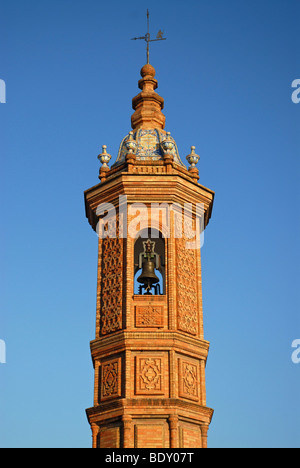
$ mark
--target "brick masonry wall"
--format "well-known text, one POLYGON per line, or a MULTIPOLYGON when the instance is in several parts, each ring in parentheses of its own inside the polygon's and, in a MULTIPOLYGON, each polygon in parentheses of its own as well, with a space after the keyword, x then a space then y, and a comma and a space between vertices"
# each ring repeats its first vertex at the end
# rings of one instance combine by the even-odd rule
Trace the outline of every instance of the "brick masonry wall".
MULTIPOLYGON (((144 296, 134 295, 134 239, 129 236, 125 239, 99 239, 97 294, 96 337, 91 343, 91 350, 95 371, 94 406, 86 411, 92 429, 94 447, 109 448, 126 447, 149 448, 190 448, 205 447, 207 431, 213 411, 206 407, 205 368, 209 345, 204 339, 203 328, 201 267, 200 250, 186 249, 187 236, 180 239, 176 230, 175 215, 172 211, 170 219, 170 236, 165 238, 165 294, 160 296, 144 296)), ((158 188, 154 191, 149 176, 145 178, 137 174, 134 185, 130 185, 128 199, 143 201, 166 201, 166 191, 158 188)), ((192 194, 191 182, 185 180, 182 184, 182 199, 186 198, 188 193, 192 194)), ((161 221, 154 227, 162 231, 161 221)), ((116 193, 111 190, 111 196, 116 200, 116 193)), ((177 186, 177 197, 181 187, 177 186)), ((118 219, 115 228, 118 233, 118 219)), ((190 219, 195 223, 194 214, 190 219)))

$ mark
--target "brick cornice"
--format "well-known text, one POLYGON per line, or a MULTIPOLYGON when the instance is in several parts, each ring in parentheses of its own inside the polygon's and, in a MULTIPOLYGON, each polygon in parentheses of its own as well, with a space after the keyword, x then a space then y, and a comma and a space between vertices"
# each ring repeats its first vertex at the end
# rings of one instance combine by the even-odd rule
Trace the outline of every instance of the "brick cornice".
POLYGON ((132 416, 149 417, 155 412, 157 418, 161 415, 174 414, 174 411, 179 411, 179 417, 187 421, 192 421, 196 420, 197 422, 210 423, 214 412, 215 411, 211 408, 177 398, 166 398, 162 399, 147 398, 147 400, 131 399, 122 398, 122 399, 105 402, 93 407, 87 409, 86 412, 90 424, 107 419, 107 414, 110 414, 111 419, 118 418, 126 413, 132 416), (180 415, 180 410, 182 410, 182 415, 180 415))
POLYGON ((193 203, 191 204, 203 203, 205 212, 205 228, 211 216, 214 198, 214 192, 180 173, 165 174, 161 175, 155 174, 135 174, 122 172, 109 179, 105 183, 101 183, 84 192, 85 199, 86 215, 90 223, 94 230, 96 229, 97 221, 96 211, 99 204, 108 202, 114 204, 117 209, 120 194, 121 195, 126 195, 128 203, 144 202, 145 203, 177 203, 182 206, 186 203, 193 203))
POLYGON ((153 331, 147 332, 122 330, 111 335, 101 337, 91 341, 90 345, 93 361, 101 356, 116 354, 128 349, 132 351, 136 350, 140 350, 144 348, 155 351, 157 348, 157 342, 159 342, 159 347, 161 350, 168 349, 172 349, 183 354, 186 353, 190 356, 206 360, 209 349, 209 342, 192 336, 186 333, 178 331, 169 331, 159 332, 153 331))

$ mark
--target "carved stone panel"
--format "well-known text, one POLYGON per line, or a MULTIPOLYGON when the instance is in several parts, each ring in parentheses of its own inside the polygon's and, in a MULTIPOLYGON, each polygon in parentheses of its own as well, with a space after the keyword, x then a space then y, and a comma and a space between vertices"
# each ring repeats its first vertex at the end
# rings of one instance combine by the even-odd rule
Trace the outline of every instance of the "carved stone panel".
POLYGON ((135 393, 138 395, 158 395, 156 394, 164 395, 164 363, 163 356, 151 355, 137 355, 136 358, 136 389, 135 393))
POLYGON ((104 401, 113 398, 121 397, 121 359, 119 356, 118 358, 104 362, 102 363, 101 368, 101 401, 104 401))
POLYGON ((145 305, 147 306, 135 306, 135 321, 136 327, 141 327, 145 328, 149 327, 163 327, 164 323, 163 310, 163 306, 145 305))
POLYGON ((123 283, 123 240, 118 238, 104 238, 102 244, 102 269, 101 273, 102 283, 101 287, 102 297, 100 315, 101 319, 101 335, 106 335, 122 329, 122 305, 123 283))
POLYGON ((197 269, 196 260, 196 254, 194 249, 187 249, 186 246, 188 241, 185 237, 181 239, 176 239, 176 271, 177 293, 177 325, 179 330, 195 335, 198 333, 199 323, 197 301, 198 295, 196 273, 197 269))
POLYGON ((194 360, 180 359, 178 360, 179 366, 179 396, 188 399, 195 401, 199 401, 200 395, 200 375, 199 362, 194 360))

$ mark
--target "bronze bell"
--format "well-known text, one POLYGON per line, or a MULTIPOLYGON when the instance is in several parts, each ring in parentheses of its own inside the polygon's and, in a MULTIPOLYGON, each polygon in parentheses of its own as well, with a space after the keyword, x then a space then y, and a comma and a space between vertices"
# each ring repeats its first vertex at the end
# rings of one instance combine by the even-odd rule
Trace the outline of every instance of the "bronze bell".
POLYGON ((159 278, 156 276, 155 271, 155 264, 153 261, 149 260, 145 260, 142 264, 142 272, 140 276, 137 279, 138 282, 144 284, 145 288, 149 291, 151 289, 152 285, 159 282, 159 278))

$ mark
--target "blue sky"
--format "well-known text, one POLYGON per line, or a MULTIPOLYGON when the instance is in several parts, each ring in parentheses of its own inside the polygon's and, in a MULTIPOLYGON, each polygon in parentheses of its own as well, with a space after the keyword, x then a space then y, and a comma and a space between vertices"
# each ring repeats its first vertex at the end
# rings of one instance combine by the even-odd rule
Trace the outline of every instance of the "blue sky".
POLYGON ((1 261, 0 338, 6 342, 6 364, 0 364, 0 447, 91 447, 91 433, 84 411, 93 402, 93 372, 88 342, 94 338, 96 293, 97 238, 85 218, 83 191, 98 183, 98 155, 104 143, 115 160, 120 142, 130 129, 131 100, 138 92, 139 71, 146 61, 144 41, 130 41, 131 37, 146 34, 146 8, 151 14, 150 32, 164 31, 167 41, 152 44, 149 60, 156 69, 160 95, 165 99, 166 130, 172 132, 183 160, 193 144, 199 156, 200 183, 216 191, 213 215, 206 232, 202 254, 205 337, 211 344, 207 367, 207 405, 215 409, 208 440, 210 447, 300 447, 299 407, 300 365, 291 363, 292 341, 300 338, 299 308, 300 248, 299 202, 300 104, 291 102, 292 80, 300 78, 299 2, 295 0, 223 0, 174 2, 169 0, 151 1, 51 0, 1 0, 1 23, 0 78, 6 82, 6 104, 0 104, 1 152, 1 261))

